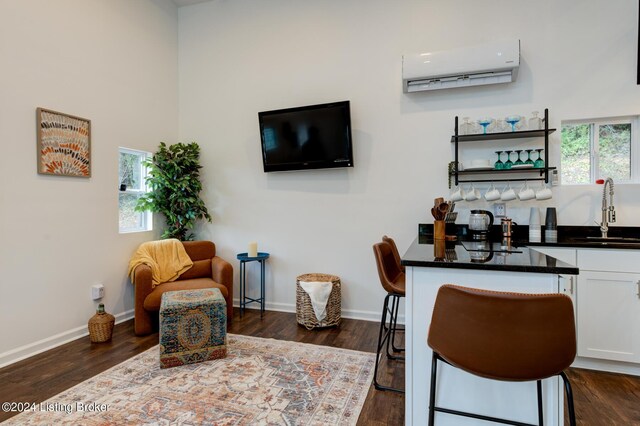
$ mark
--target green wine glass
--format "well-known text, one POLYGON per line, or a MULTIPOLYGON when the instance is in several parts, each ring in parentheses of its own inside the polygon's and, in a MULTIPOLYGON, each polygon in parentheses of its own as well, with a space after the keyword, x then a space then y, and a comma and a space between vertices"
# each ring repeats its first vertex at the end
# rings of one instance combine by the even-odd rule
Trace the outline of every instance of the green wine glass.
POLYGON ((538 153, 538 159, 535 160, 534 164, 534 168, 543 168, 545 167, 545 163, 543 159, 541 157, 542 151, 544 151, 544 149, 536 149, 536 150, 538 153))
POLYGON ((504 168, 504 164, 501 160, 501 155, 503 151, 495 151, 498 157, 498 160, 495 162, 494 167, 495 170, 503 170, 504 168))
POLYGON ((507 160, 504 164, 504 169, 511 169, 513 165, 513 163, 511 160, 510 156, 513 151, 511 150, 505 150, 505 151, 507 155, 507 160))
POLYGON ((517 159, 515 163, 514 162, 514 166, 520 166, 524 164, 524 163, 521 159, 521 154, 523 150, 515 150, 515 151, 517 154, 517 159))
POLYGON ((535 161, 531 160, 531 152, 534 150, 532 149, 528 149, 526 150, 527 154, 527 160, 523 163, 533 166, 535 161))

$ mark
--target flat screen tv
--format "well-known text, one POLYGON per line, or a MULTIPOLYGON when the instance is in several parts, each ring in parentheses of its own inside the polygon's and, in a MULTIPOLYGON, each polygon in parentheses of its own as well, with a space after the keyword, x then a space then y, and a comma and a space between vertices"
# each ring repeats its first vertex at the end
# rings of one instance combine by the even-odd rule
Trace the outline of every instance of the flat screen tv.
POLYGON ((353 167, 353 160, 349 101, 338 102, 269 111, 259 113, 263 165, 265 172, 345 167, 353 167))

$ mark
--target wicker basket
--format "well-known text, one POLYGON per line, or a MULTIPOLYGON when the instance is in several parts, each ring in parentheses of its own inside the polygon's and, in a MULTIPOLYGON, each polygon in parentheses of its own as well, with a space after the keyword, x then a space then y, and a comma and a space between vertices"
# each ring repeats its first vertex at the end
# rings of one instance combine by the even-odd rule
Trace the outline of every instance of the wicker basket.
POLYGON ((335 326, 339 324, 341 319, 341 284, 339 276, 317 273, 298 275, 296 285, 296 315, 297 323, 303 326, 309 330, 316 328, 335 326), (322 322, 317 320, 309 295, 304 291, 300 285, 300 281, 311 282, 315 281, 322 282, 332 282, 333 286, 326 307, 326 316, 322 322))
POLYGON ((115 317, 99 309, 97 313, 89 320, 88 325, 89 333, 91 342, 98 343, 106 342, 111 340, 115 321, 115 317))

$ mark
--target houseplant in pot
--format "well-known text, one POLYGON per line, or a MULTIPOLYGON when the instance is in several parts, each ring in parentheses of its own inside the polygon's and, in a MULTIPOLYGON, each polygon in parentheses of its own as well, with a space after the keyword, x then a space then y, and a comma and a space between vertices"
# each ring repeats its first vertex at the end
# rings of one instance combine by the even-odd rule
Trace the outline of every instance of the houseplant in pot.
POLYGON ((160 213, 165 217, 167 227, 160 238, 176 238, 182 241, 192 240, 194 236, 191 232, 197 220, 205 219, 211 223, 211 218, 204 202, 199 195, 202 188, 199 171, 201 167, 199 160, 200 149, 197 143, 193 142, 188 144, 179 143, 168 146, 161 141, 158 151, 150 158, 144 161, 149 170, 146 179, 150 191, 139 199, 136 210, 141 211, 147 210, 160 213))

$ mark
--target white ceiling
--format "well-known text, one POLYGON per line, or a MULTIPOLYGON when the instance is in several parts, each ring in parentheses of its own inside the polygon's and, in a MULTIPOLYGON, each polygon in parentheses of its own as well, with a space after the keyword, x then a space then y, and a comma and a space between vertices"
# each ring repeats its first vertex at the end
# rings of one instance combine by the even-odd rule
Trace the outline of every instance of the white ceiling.
POLYGON ((190 5, 199 3, 203 3, 211 0, 173 0, 173 1, 178 7, 190 5))

